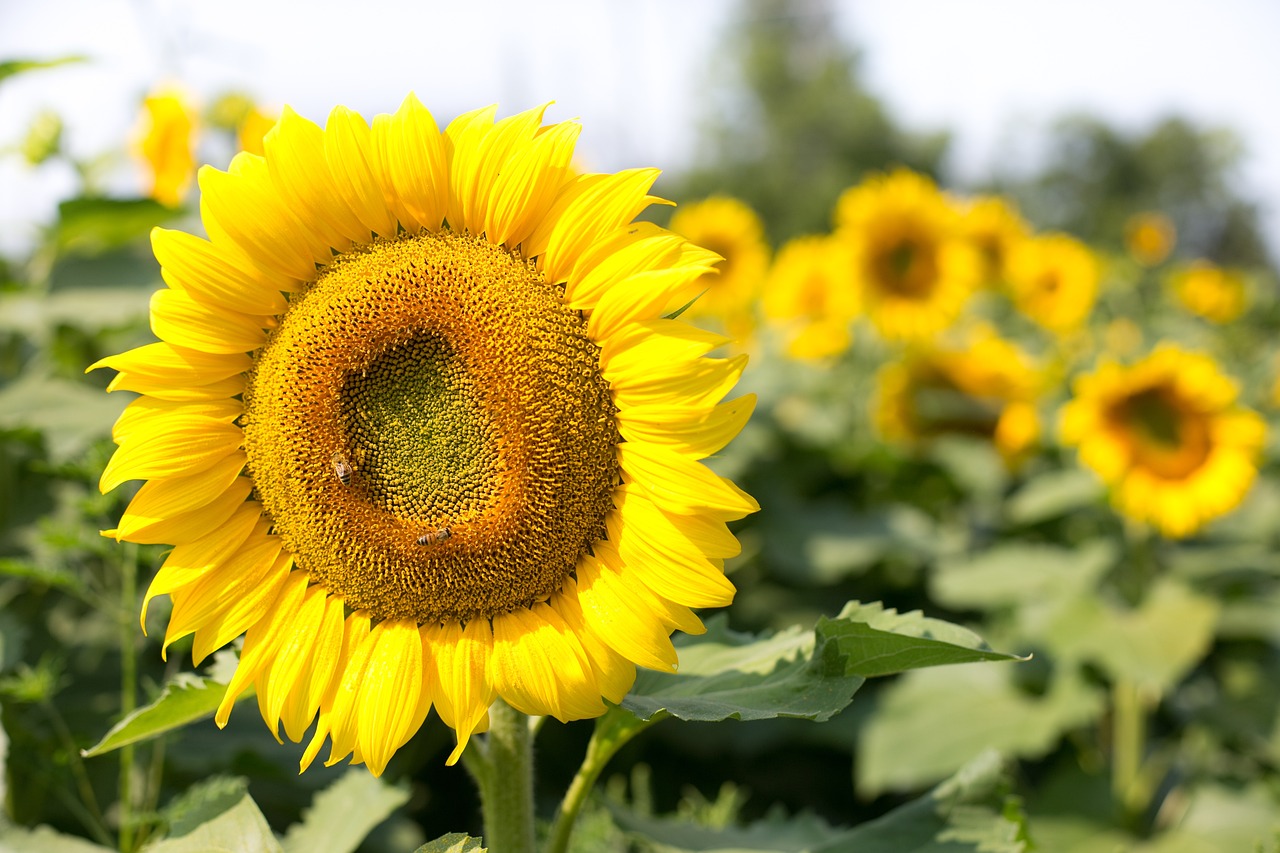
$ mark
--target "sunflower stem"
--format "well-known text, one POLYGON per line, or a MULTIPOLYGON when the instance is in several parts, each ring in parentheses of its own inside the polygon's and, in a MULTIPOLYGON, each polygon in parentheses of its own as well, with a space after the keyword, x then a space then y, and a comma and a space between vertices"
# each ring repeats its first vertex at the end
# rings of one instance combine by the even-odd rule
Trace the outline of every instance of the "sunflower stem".
POLYGON ((489 709, 490 726, 486 739, 485 761, 478 764, 485 769, 477 773, 476 761, 465 764, 479 786, 484 827, 484 843, 489 849, 506 853, 534 853, 535 847, 533 795, 533 769, 532 738, 529 717, 499 700, 489 709))
POLYGON ((1145 718, 1144 697, 1138 685, 1128 678, 1118 680, 1112 687, 1112 789, 1114 800, 1127 817, 1133 817, 1144 805, 1144 793, 1139 783, 1139 778, 1145 739, 1145 718))
MULTIPOLYGON (((126 543, 121 564, 121 601, 123 614, 120 638, 122 662, 121 693, 121 718, 126 717, 135 710, 137 702, 136 691, 137 671, 136 638, 132 620, 136 611, 138 547, 135 543, 126 543)), ((135 848, 133 805, 134 793, 132 785, 135 755, 133 745, 125 745, 120 751, 119 797, 120 801, 120 824, 118 840, 119 848, 123 853, 128 853, 135 848)))
POLYGON ((546 853, 567 853, 577 818, 601 772, 614 755, 635 736, 661 718, 658 714, 648 720, 641 720, 623 709, 615 707, 597 721, 586 754, 562 802, 551 831, 546 853))

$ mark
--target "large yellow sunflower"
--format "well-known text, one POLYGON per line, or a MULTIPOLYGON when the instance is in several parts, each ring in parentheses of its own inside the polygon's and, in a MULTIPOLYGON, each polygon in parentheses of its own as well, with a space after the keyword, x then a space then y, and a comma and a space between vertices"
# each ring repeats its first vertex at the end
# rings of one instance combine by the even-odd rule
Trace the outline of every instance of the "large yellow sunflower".
POLYGON ((859 310, 859 298, 851 277, 851 264, 847 244, 825 235, 796 238, 784 245, 776 257, 766 280, 762 305, 765 315, 783 328, 790 356, 805 360, 825 358, 843 353, 852 343, 851 325, 859 310))
POLYGON ((929 178, 903 169, 887 175, 875 176, 845 191, 836 203, 836 237, 846 241, 852 253, 854 279, 861 292, 865 311, 883 336, 896 340, 929 338, 951 325, 980 281, 983 267, 977 250, 963 237, 960 215, 929 178))
POLYGON ((721 256, 714 269, 698 282, 698 291, 705 291, 689 309, 690 317, 702 316, 717 318, 734 339, 745 339, 754 331, 756 303, 769 264, 770 252, 760 217, 750 206, 738 199, 725 196, 714 196, 685 206, 672 215, 670 230, 721 256))
POLYGON ((1010 252, 1005 269, 1015 305, 1024 314, 1045 328, 1059 334, 1072 332, 1085 322, 1096 301, 1100 274, 1098 263, 1092 252, 1085 244, 1067 234, 1048 234, 1021 241, 1010 252))
POLYGON ((964 347, 933 346, 909 352, 902 361, 890 363, 880 370, 874 419, 885 438, 913 444, 922 443, 946 434, 968 435, 990 440, 1011 466, 1021 461, 1040 437, 1040 422, 1035 403, 1042 386, 1041 373, 1017 347, 986 329, 978 331, 964 347))
POLYGON ((1168 537, 1182 537, 1192 534, 1206 522, 1230 511, 1244 498, 1257 473, 1257 461, 1265 436, 1265 422, 1255 413, 1236 404, 1238 388, 1208 356, 1165 345, 1130 368, 1106 361, 1093 373, 1076 379, 1073 399, 1062 409, 1061 436, 1066 443, 1079 446, 1080 460, 1095 471, 1112 490, 1112 503, 1126 516, 1153 524, 1168 537))
POLYGON ((1012 202, 999 196, 981 196, 969 202, 963 213, 962 225, 965 235, 978 249, 983 262, 983 282, 990 287, 1004 280, 1006 261, 1013 247, 1030 236, 1030 229, 1012 202))
POLYGON ((443 131, 412 95, 395 114, 365 119, 339 106, 322 128, 287 109, 266 139, 264 156, 240 153, 225 173, 206 167, 199 174, 202 218, 210 238, 157 228, 152 242, 168 288, 153 295, 151 319, 160 341, 98 362, 119 372, 109 388, 141 392, 115 425, 116 451, 101 479, 103 490, 146 479, 112 535, 124 541, 174 544, 143 602, 167 593, 174 603, 164 645, 191 634, 195 661, 244 633, 240 664, 216 718, 224 725, 237 696, 253 684, 267 725, 297 741, 318 717, 303 769, 330 738, 329 764, 351 756, 378 774, 434 708, 458 736, 453 762, 499 697, 519 711, 567 720, 598 715, 629 690, 637 666, 674 670, 671 630, 702 631, 691 607, 727 605, 735 592, 722 567, 739 546, 724 524, 759 508, 753 499, 700 463, 736 435, 754 407, 752 395, 722 404, 746 360, 704 358, 725 339, 662 316, 686 300, 717 257, 656 226, 632 221, 648 204, 656 169, 577 175, 569 165, 580 127, 573 122, 543 126, 543 107, 495 122, 493 107, 462 115, 443 131))

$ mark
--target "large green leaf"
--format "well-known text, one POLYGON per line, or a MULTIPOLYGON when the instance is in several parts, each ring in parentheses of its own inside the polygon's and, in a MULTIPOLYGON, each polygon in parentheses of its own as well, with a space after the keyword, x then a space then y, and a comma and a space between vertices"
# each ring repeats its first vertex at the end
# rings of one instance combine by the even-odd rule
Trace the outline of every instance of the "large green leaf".
POLYGON ((312 806, 303 813, 302 821, 291 826, 283 840, 284 853, 352 853, 369 833, 409 799, 408 791, 388 785, 372 775, 364 767, 349 771, 315 797, 312 806))
POLYGON ((974 554, 942 560, 931 578, 930 591, 933 598, 946 606, 966 610, 984 610, 1056 601, 1091 593, 1103 573, 1115 563, 1119 553, 1113 542, 1098 539, 1072 548, 1043 544, 1008 542, 974 554))
POLYGON ((1029 481, 1009 498, 1005 506, 1005 513, 1010 522, 1021 525, 1029 525, 1060 517, 1070 512, 1099 503, 1105 494, 1105 490, 1096 476, 1090 472, 1079 469, 1053 470, 1042 474, 1029 481))
POLYGON ((283 853, 282 847, 273 834, 266 820, 247 792, 230 804, 219 799, 220 812, 181 835, 173 835, 143 848, 145 853, 235 853, 242 850, 257 853, 283 853))
POLYGON ((68 200, 60 203, 55 235, 59 250, 80 254, 96 254, 146 238, 153 227, 167 223, 184 214, 181 209, 170 208, 150 199, 117 199, 97 197, 83 197, 68 200))
POLYGON ((29 375, 0 389, 0 428, 29 428, 41 431, 45 436, 50 456, 56 461, 76 460, 91 442, 109 434, 112 424, 129 401, 126 395, 108 395, 86 384, 45 376, 29 375))
POLYGON ((860 731, 856 771, 859 790, 871 796, 887 790, 910 790, 946 777, 985 749, 994 748, 1007 755, 1036 758, 1052 750, 1064 732, 1095 720, 1102 712, 1103 698, 1097 689, 1084 684, 1072 670, 1062 671, 1042 697, 1026 693, 1015 684, 1011 667, 961 666, 909 673, 879 693, 874 713, 860 731))
POLYGON ((877 603, 865 604, 850 602, 836 619, 821 618, 816 629, 823 669, 829 674, 839 673, 867 677, 882 676, 925 667, 986 661, 1016 661, 1018 657, 993 651, 974 633, 960 626, 940 620, 925 617, 918 611, 900 614, 877 603))
POLYGON ((486 853, 488 848, 484 847, 481 839, 477 839, 461 833, 450 833, 425 844, 418 848, 414 853, 486 853))
MULTIPOLYGON (((212 716, 222 699, 230 676, 228 666, 234 655, 228 650, 219 653, 212 676, 206 677, 190 673, 181 673, 168 683, 154 701, 137 709, 112 727, 97 744, 82 752, 83 757, 98 756, 126 745, 150 739, 212 716)), ((238 702, 254 694, 251 686, 237 700, 238 702)))
POLYGON ((643 670, 621 706, 646 720, 663 711, 683 720, 716 721, 728 719, 755 720, 789 716, 824 721, 847 706, 863 680, 860 676, 843 674, 827 675, 813 662, 814 632, 794 628, 769 637, 756 637, 731 631, 722 616, 709 621, 706 635, 684 639, 679 643, 680 672, 674 675, 643 670))
POLYGON ((1026 850, 1024 818, 1005 793, 1010 784, 995 753, 984 753, 928 795, 900 807, 878 819, 851 829, 837 829, 812 816, 785 817, 776 813, 763 820, 744 827, 713 828, 682 821, 641 816, 620 807, 613 807, 614 819, 629 832, 665 853, 936 853, 970 851, 986 853, 1021 853, 1026 850))

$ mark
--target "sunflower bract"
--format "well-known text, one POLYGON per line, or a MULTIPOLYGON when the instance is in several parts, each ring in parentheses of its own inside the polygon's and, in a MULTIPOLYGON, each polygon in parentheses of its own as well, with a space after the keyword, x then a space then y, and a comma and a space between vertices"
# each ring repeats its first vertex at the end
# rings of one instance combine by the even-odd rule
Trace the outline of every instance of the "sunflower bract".
POLYGON ((706 356, 726 340, 662 316, 694 297, 717 256, 634 217, 650 203, 655 170, 578 175, 569 166, 579 129, 574 123, 543 125, 544 107, 496 121, 493 107, 462 115, 443 131, 412 95, 394 115, 366 120, 339 106, 322 128, 286 108, 258 154, 240 153, 225 172, 201 169, 201 214, 209 239, 157 228, 152 240, 167 286, 152 299, 152 329, 161 340, 93 364, 119 371, 109 388, 139 392, 112 432, 119 447, 101 477, 104 492, 130 480, 145 480, 112 535, 121 540, 174 545, 146 594, 174 601, 164 646, 191 634, 195 661, 244 634, 240 664, 216 718, 224 726, 237 696, 253 685, 266 724, 296 741, 316 722, 303 770, 330 740, 329 764, 351 757, 378 773, 434 710, 458 735, 453 763, 498 698, 524 712, 567 720, 598 715, 630 689, 637 665, 674 669, 673 630, 702 631, 690 607, 723 606, 734 597, 722 563, 739 549, 725 523, 759 509, 754 499, 702 464, 743 428, 755 397, 723 402, 746 361, 706 356))

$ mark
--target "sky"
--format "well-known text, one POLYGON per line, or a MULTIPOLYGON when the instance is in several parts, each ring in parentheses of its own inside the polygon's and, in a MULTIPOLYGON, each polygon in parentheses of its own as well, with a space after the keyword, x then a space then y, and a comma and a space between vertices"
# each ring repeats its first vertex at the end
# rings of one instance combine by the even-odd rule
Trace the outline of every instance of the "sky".
MULTIPOLYGON (((736 4, 733 0, 543 0, 539 2, 382 2, 255 0, 0 0, 0 59, 86 54, 92 62, 26 75, 0 86, 0 148, 18 141, 38 109, 51 107, 63 114, 68 148, 83 157, 119 147, 134 129, 140 97, 158 82, 175 81, 206 101, 225 89, 244 89, 269 106, 289 105, 319 122, 336 103, 366 114, 393 110, 410 89, 442 120, 495 101, 503 115, 554 99, 548 119, 580 118, 585 127, 578 154, 589 168, 610 170, 643 164, 675 171, 692 160, 713 60, 736 4)), ((1017 0, 833 0, 841 33, 861 49, 865 81, 909 129, 952 131, 952 175, 961 182, 977 182, 1011 152, 1031 151, 1053 117, 1086 110, 1136 132, 1173 113, 1240 132, 1248 155, 1243 188, 1261 203, 1273 250, 1280 245, 1280 57, 1272 42, 1280 29, 1280 4, 1265 0, 1082 0, 1073 3, 1017 0)), ((20 246, 74 184, 73 175, 57 165, 28 170, 13 156, 0 157, 0 250, 20 246)), ((116 171, 113 189, 135 193, 142 183, 141 169, 126 162, 116 171)))

